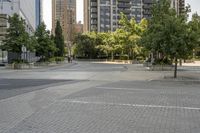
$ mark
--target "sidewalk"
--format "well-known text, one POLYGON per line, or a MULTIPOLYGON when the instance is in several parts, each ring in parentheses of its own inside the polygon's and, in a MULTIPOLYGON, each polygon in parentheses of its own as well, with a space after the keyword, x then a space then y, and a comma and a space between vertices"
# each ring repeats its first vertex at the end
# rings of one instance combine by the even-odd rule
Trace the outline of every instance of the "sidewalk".
POLYGON ((196 61, 192 63, 183 63, 183 66, 199 66, 200 68, 200 61, 196 61))

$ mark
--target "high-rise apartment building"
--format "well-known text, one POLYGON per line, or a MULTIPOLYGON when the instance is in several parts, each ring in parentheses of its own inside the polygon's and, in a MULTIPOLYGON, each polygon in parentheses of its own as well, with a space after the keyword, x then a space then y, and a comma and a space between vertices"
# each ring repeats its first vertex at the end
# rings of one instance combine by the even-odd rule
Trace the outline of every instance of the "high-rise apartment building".
POLYGON ((184 12, 185 8, 185 0, 178 0, 178 4, 179 12, 180 14, 184 12))
POLYGON ((76 0, 52 0, 52 29, 53 35, 55 32, 56 24, 57 20, 58 22, 59 20, 62 28, 65 41, 66 44, 73 40, 72 39, 73 30, 75 30, 76 18, 76 0))
MULTIPOLYGON (((120 18, 120 13, 123 12, 129 19, 133 17, 135 18, 136 22, 140 22, 142 18, 147 18, 147 19, 151 18, 151 9, 153 2, 153 0, 84 0, 84 32, 89 31, 95 31, 102 32, 111 31, 115 31, 118 27, 118 22, 120 18)), ((175 8, 178 13, 182 12, 184 9, 184 0, 171 0, 171 7, 175 8)))
POLYGON ((143 14, 142 5, 143 7, 142 0, 85 0, 84 3, 84 31, 97 31, 101 32, 108 31, 115 31, 118 27, 118 22, 120 18, 120 14, 121 12, 125 14, 129 19, 132 17, 134 17, 138 23, 143 17, 142 12, 143 14))
POLYGON ((130 8, 131 12, 131 17, 134 17, 137 22, 140 22, 143 17, 143 0, 132 0, 130 1, 131 3, 131 10, 130 8))
POLYGON ((43 8, 43 0, 35 0, 35 6, 36 10, 35 8, 36 12, 36 27, 37 29, 38 25, 40 25, 43 20, 43 10, 42 12, 43 8))
MULTIPOLYGON (((180 14, 184 12, 185 6, 185 0, 171 0, 171 7, 175 9, 178 14, 180 14)), ((146 18, 150 18, 151 16, 151 9, 153 2, 153 0, 143 0, 143 17, 146 18)))
POLYGON ((106 31, 114 31, 118 26, 119 12, 122 12, 129 16, 130 12, 130 8, 131 6, 130 4, 130 0, 85 0, 84 3, 84 31, 97 31, 101 32, 106 31))

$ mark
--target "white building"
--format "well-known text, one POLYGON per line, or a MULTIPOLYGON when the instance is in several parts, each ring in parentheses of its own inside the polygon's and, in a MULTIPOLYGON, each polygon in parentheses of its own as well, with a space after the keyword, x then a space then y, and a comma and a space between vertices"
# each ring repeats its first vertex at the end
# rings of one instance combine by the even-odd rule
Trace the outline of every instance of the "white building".
POLYGON ((36 23, 36 13, 35 0, 0 0, 0 14, 5 14, 9 16, 11 16, 15 13, 19 14, 25 21, 26 23, 26 28, 29 33, 30 33, 34 31, 35 31, 36 23))
MULTIPOLYGON (((20 17, 24 19, 26 23, 26 27, 25 25, 26 30, 29 34, 33 34, 36 28, 36 1, 34 0, 0 0, 0 46, 4 38, 6 33, 6 31, 9 26, 8 22, 7 21, 8 17, 14 15, 12 14, 17 13, 20 17)), ((7 55, 6 51, 2 51, 0 48, 0 63, 6 60, 7 60, 7 55)))

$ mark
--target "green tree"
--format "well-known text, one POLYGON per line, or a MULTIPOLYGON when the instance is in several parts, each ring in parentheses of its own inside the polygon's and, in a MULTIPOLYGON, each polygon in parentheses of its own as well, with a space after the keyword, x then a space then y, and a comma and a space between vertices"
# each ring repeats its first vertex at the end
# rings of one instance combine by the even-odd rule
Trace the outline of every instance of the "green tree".
POLYGON ((74 55, 75 53, 78 57, 91 58, 89 59, 93 58, 97 58, 96 40, 96 33, 92 32, 90 33, 78 34, 75 38, 74 55))
POLYGON ((37 42, 36 49, 36 53, 39 57, 40 55, 43 60, 47 60, 49 58, 54 56, 54 54, 56 51, 57 50, 55 46, 54 42, 51 38, 50 33, 47 29, 46 31, 46 25, 43 23, 41 23, 36 30, 35 34, 37 42))
POLYGON ((102 54, 105 58, 104 54, 107 57, 111 57, 112 61, 114 59, 114 55, 127 55, 132 58, 142 54, 144 48, 139 45, 139 41, 141 37, 147 26, 147 22, 144 18, 140 23, 136 23, 136 21, 132 18, 130 21, 122 12, 121 17, 121 18, 119 22, 120 24, 120 28, 119 28, 114 32, 99 32, 101 33, 96 32, 92 32, 81 34, 78 35, 75 40, 76 40, 76 44, 74 50, 77 54, 84 56, 88 55, 90 57, 102 57, 102 54))
POLYGON ((37 40, 35 36, 36 35, 33 35, 29 36, 29 39, 27 45, 29 51, 33 52, 37 51, 35 49, 38 44, 37 40))
POLYGON ((196 13, 192 15, 192 19, 189 23, 190 30, 194 31, 196 34, 195 33, 196 37, 197 38, 199 39, 196 39, 196 42, 192 42, 196 44, 196 48, 195 51, 199 51, 200 49, 200 16, 196 13))
POLYGON ((178 16, 175 10, 171 8, 170 9, 170 4, 168 0, 160 0, 159 2, 155 2, 155 3, 152 9, 152 18, 149 22, 149 24, 147 30, 143 36, 142 39, 144 46, 152 52, 157 53, 159 53, 163 55, 163 59, 165 58, 169 58, 174 60, 175 64, 174 78, 178 77, 177 76, 177 67, 178 59, 184 59, 188 58, 188 56, 192 54, 192 52, 195 47, 193 43, 196 39, 194 31, 190 29, 188 25, 184 16, 178 16))
POLYGON ((120 26, 120 28, 116 30, 116 35, 118 35, 118 37, 116 38, 121 45, 123 46, 124 52, 128 54, 128 56, 132 58, 136 58, 140 53, 140 52, 142 49, 141 44, 140 46, 139 41, 140 39, 142 34, 143 34, 147 27, 147 21, 146 19, 142 19, 140 23, 137 23, 134 18, 130 18, 132 19, 128 20, 127 16, 122 13, 120 14, 121 18, 119 22, 120 26))
POLYGON ((114 58, 114 53, 116 49, 115 44, 115 42, 114 33, 108 32, 105 33, 98 33, 99 38, 100 36, 101 42, 101 43, 96 46, 96 48, 103 52, 108 56, 106 57, 108 57, 110 53, 112 61, 114 58))
POLYGON ((64 38, 62 30, 62 28, 59 21, 57 21, 55 31, 55 38, 54 38, 57 50, 55 55, 57 56, 61 56, 61 57, 65 55, 65 51, 64 38))
POLYGON ((21 53, 22 52, 21 50, 22 46, 26 46, 29 50, 29 48, 27 44, 29 44, 29 34, 26 32, 25 27, 25 21, 21 18, 20 18, 18 14, 14 14, 11 18, 10 16, 8 20, 9 24, 10 24, 8 30, 7 28, 7 33, 5 37, 3 48, 4 49, 11 52, 21 53))

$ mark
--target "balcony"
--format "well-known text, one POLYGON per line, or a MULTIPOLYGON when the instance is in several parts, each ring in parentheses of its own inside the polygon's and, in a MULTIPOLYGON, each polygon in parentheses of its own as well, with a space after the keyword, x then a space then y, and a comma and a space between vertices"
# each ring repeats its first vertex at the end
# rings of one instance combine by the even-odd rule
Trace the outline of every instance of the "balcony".
POLYGON ((118 8, 130 8, 131 6, 131 4, 129 3, 118 3, 118 8))
POLYGON ((91 14, 91 19, 97 18, 97 14, 91 14))
POLYGON ((142 12, 144 13, 142 14, 147 15, 151 15, 151 11, 147 10, 142 12))
POLYGON ((153 0, 143 0, 143 3, 146 4, 153 4, 153 0))
POLYGON ((0 27, 7 27, 7 22, 1 22, 0 20, 0 27))
POLYGON ((91 7, 97 7, 97 2, 91 2, 91 7))
MULTIPOLYGON (((130 21, 131 17, 129 14, 127 17, 130 21)), ((119 16, 117 16, 117 19, 120 20, 122 18, 119 16)), ((118 22, 118 24, 119 24, 119 23, 118 22)))
POLYGON ((95 25, 91 25, 91 31, 97 31, 97 26, 95 25))
POLYGON ((144 4, 143 7, 143 9, 149 9, 153 6, 150 4, 151 5, 147 4, 144 4))
POLYGON ((131 12, 131 10, 127 9, 122 10, 124 9, 120 9, 119 8, 118 13, 122 13, 121 12, 125 14, 130 14, 131 12))
POLYGON ((5 35, 7 32, 7 27, 0 27, 0 35, 5 35))
POLYGON ((97 25, 97 21, 92 20, 91 23, 91 25, 97 25))
POLYGON ((118 0, 118 2, 130 2, 132 0, 118 0))
POLYGON ((97 8, 91 8, 91 12, 94 13, 98 12, 97 11, 97 8))

